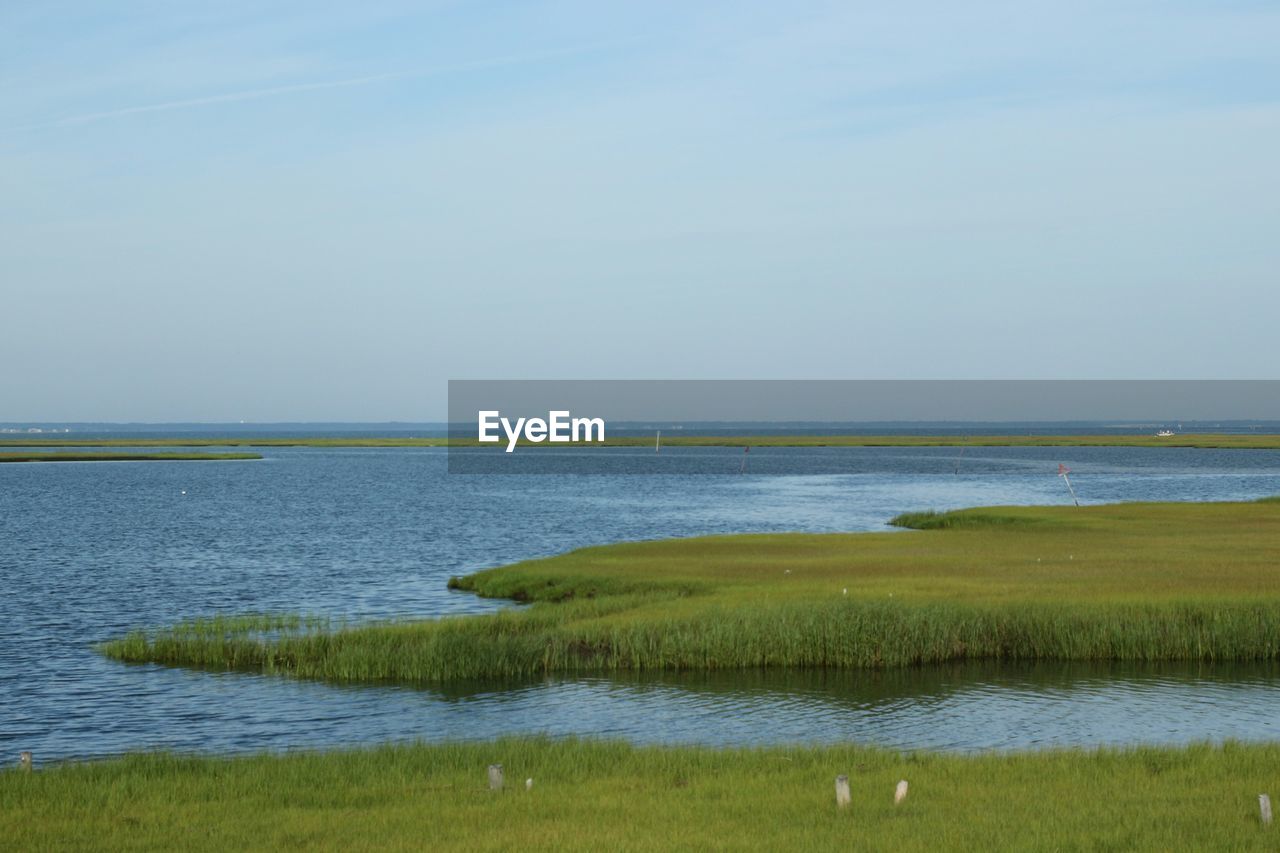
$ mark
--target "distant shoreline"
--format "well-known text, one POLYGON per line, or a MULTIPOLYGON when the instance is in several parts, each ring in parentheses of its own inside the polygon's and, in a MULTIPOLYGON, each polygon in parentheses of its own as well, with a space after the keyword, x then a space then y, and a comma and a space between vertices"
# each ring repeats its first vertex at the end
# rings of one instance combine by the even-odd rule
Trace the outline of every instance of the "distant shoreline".
MULTIPOLYGON (((1166 447, 1212 449, 1280 449, 1280 434, 1233 434, 1190 433, 1164 437, 1149 435, 823 435, 700 435, 679 434, 662 437, 662 447, 1078 447, 1166 447)), ((476 439, 451 439, 443 437, 260 437, 217 436, 196 438, 114 438, 96 439, 50 438, 0 438, 0 447, 42 448, 59 447, 478 447, 476 439)), ((568 446, 596 447, 646 447, 655 445, 655 436, 628 436, 606 437, 603 442, 568 446)), ((535 447, 544 446, 521 441, 521 446, 535 447)))

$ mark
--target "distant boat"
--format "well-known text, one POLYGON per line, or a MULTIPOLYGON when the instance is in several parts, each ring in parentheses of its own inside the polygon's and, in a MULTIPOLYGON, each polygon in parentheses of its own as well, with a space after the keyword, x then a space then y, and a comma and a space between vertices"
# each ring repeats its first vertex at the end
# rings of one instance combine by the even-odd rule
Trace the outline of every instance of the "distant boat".
POLYGON ((1171 437, 1176 434, 1171 430, 1165 429, 1157 432, 1156 435, 1158 437, 1171 437))

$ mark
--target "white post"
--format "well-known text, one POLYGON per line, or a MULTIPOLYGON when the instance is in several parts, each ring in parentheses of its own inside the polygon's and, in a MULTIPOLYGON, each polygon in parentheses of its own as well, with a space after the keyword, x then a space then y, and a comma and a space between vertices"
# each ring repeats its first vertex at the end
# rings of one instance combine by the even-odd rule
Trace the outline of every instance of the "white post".
POLYGON ((27 771, 32 770, 33 764, 33 756, 31 751, 22 751, 20 754, 20 766, 22 770, 27 771))
POLYGON ((488 768, 488 781, 490 790, 499 791, 503 789, 503 770, 501 764, 491 764, 488 768))
POLYGON ((908 782, 905 780, 900 780, 896 787, 894 798, 894 804, 897 805, 901 804, 906 798, 908 791, 908 782))
POLYGON ((1265 794, 1260 794, 1258 798, 1259 804, 1261 821, 1264 826, 1269 826, 1272 821, 1272 810, 1269 795, 1265 794))
POLYGON ((835 783, 836 801, 838 807, 843 808, 849 806, 851 798, 848 775, 840 775, 836 777, 835 783))
POLYGON ((526 779, 525 786, 527 791, 531 790, 533 786, 533 778, 531 777, 526 779))

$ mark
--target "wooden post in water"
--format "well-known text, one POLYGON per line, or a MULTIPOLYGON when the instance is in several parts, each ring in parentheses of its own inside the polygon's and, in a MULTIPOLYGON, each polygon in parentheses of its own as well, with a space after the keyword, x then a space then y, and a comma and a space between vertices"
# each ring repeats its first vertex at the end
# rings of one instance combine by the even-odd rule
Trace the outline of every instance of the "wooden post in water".
POLYGON ((1272 815, 1271 802, 1268 794, 1263 793, 1258 796, 1261 821, 1264 826, 1269 826, 1272 821, 1272 815))
POLYGON ((847 775, 840 775, 836 777, 835 783, 836 801, 838 807, 843 808, 848 806, 851 801, 849 782, 847 775))
POLYGON ((896 787, 894 798, 894 804, 897 805, 901 804, 906 798, 908 791, 908 782, 905 780, 900 780, 896 787))
POLYGON ((488 766, 488 779, 489 789, 493 791, 501 791, 503 787, 503 769, 501 764, 492 764, 488 766))
POLYGON ((31 751, 22 751, 20 754, 20 768, 25 771, 31 771, 33 767, 33 756, 31 751))

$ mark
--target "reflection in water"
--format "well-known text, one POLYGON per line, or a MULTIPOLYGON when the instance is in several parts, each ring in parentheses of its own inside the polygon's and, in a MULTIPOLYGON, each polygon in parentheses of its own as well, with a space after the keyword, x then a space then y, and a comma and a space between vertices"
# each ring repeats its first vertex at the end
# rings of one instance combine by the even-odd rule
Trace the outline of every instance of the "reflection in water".
POLYGON ((666 720, 667 738, 678 741, 728 743, 846 740, 894 747, 964 750, 1134 743, 1183 743, 1196 740, 1269 739, 1280 735, 1274 712, 1280 705, 1280 672, 1274 664, 1160 664, 1156 665, 1065 663, 1015 665, 987 662, 869 672, 810 672, 686 675, 611 683, 611 688, 628 696, 657 696, 680 709, 666 720))
POLYGON ((473 683, 440 688, 336 686, 242 673, 204 673, 146 665, 126 668, 139 692, 130 698, 99 696, 95 713, 110 713, 116 724, 105 733, 89 715, 73 712, 57 731, 25 733, 44 755, 64 757, 108 754, 142 746, 234 752, 360 745, 392 740, 486 739, 511 733, 619 738, 638 743, 749 745, 846 741, 904 749, 969 750, 1275 739, 1280 736, 1280 670, 1273 664, 1192 665, 1070 664, 1005 665, 978 663, 872 672, 772 671, 473 683), (147 700, 152 691, 184 712, 172 717, 147 700), (81 723, 98 732, 92 740, 79 736, 81 723))

